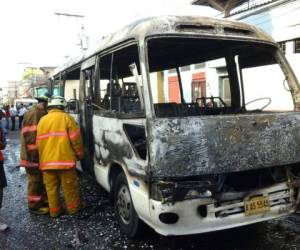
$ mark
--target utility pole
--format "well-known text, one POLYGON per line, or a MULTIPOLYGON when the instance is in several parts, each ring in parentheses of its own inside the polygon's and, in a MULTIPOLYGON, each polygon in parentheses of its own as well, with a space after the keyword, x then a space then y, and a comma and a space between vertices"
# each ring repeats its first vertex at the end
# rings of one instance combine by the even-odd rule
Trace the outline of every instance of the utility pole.
MULTIPOLYGON (((84 24, 82 21, 81 26, 81 34, 79 36, 80 41, 78 45, 80 45, 81 50, 86 50, 88 47, 87 40, 88 42, 88 36, 85 36, 84 29, 84 24), (86 39, 86 46, 84 46, 84 43, 83 39, 86 39)), ((85 16, 83 15, 75 14, 65 13, 55 12, 54 14, 58 16, 71 17, 80 19, 84 19, 85 16)))

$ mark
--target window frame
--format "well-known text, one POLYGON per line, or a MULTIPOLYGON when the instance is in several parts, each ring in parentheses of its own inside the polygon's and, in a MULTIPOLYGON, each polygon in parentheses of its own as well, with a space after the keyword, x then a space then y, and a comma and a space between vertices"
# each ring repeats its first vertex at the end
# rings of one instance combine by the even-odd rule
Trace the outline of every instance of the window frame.
POLYGON ((280 41, 282 42, 278 42, 278 45, 281 52, 285 55, 286 53, 286 41, 280 41))
MULTIPOLYGON (((94 93, 95 98, 97 98, 97 94, 96 93, 100 91, 101 69, 100 67, 101 59, 102 58, 109 55, 113 55, 118 51, 125 49, 131 46, 136 46, 138 52, 139 64, 140 70, 141 68, 141 55, 139 43, 135 40, 131 39, 130 40, 123 42, 120 44, 118 44, 113 47, 108 49, 101 52, 97 55, 96 65, 95 76, 95 95, 94 93)), ((116 112, 112 110, 111 111, 111 106, 110 104, 110 109, 107 110, 103 109, 95 109, 95 106, 94 109, 94 114, 106 117, 118 118, 120 119, 141 118, 145 118, 146 116, 146 112, 147 111, 143 110, 140 112, 130 113, 126 113, 116 112)), ((145 83, 142 82, 143 86, 145 87, 145 83)), ((112 71, 112 68, 110 68, 110 71, 112 71)), ((114 77, 111 74, 112 78, 114 77)), ((110 85, 110 89, 111 91, 111 87, 110 85)), ((145 101, 143 97, 144 103, 145 101)), ((144 108, 145 106, 145 102, 144 104, 144 108)), ((113 66, 113 62, 112 65, 110 66, 113 66)), ((111 79, 108 80, 111 81, 111 79)), ((99 106, 98 103, 97 106, 99 106)), ((141 74, 142 76, 142 71, 141 74)), ((142 81, 142 77, 141 80, 142 81)))

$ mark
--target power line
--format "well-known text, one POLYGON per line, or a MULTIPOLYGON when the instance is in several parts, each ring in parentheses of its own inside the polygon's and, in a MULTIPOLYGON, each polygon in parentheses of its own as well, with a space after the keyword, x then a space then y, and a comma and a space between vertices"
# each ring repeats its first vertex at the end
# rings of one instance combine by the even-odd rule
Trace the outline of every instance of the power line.
POLYGON ((82 15, 76 14, 62 13, 56 12, 53 14, 60 16, 75 17, 79 18, 83 18, 86 16, 82 15))

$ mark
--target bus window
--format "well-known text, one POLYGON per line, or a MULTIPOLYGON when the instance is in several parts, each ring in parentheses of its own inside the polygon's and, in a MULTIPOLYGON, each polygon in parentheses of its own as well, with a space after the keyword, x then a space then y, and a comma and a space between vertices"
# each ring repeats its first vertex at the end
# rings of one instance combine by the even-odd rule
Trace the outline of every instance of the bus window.
POLYGON ((138 49, 136 45, 133 45, 117 51, 113 53, 100 58, 100 78, 99 82, 100 86, 99 88, 100 94, 100 101, 99 105, 103 108, 107 110, 118 113, 139 113, 142 111, 141 108, 140 98, 138 88, 142 89, 140 76, 138 49), (136 77, 132 75, 130 68, 132 64, 136 64, 138 75, 138 83, 136 77))
POLYGON ((100 58, 100 66, 99 64, 100 72, 100 78, 98 83, 99 87, 99 89, 98 87, 100 93, 99 96, 99 103, 95 103, 98 105, 103 109, 108 110, 110 110, 110 97, 109 99, 110 91, 109 83, 110 81, 110 72, 112 56, 111 54, 100 58))
POLYGON ((93 86, 94 78, 94 68, 92 68, 84 71, 85 85, 85 89, 86 101, 87 101, 91 102, 94 98, 93 86))

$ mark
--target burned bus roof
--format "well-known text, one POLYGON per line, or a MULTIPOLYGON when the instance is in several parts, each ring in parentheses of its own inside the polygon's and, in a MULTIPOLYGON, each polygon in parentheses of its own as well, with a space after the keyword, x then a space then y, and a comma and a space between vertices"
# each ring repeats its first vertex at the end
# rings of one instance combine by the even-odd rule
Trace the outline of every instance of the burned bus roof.
POLYGON ((208 17, 188 16, 160 16, 158 17, 152 17, 136 21, 133 23, 112 34, 105 37, 92 48, 85 51, 78 56, 69 60, 69 61, 62 66, 55 69, 51 75, 51 77, 58 76, 59 73, 66 70, 71 67, 76 65, 98 53, 106 50, 125 41, 133 40, 140 41, 148 37, 159 35, 192 35, 202 37, 220 37, 226 39, 237 39, 258 41, 270 43, 274 43, 271 37, 257 27, 240 22, 229 20, 208 17))

